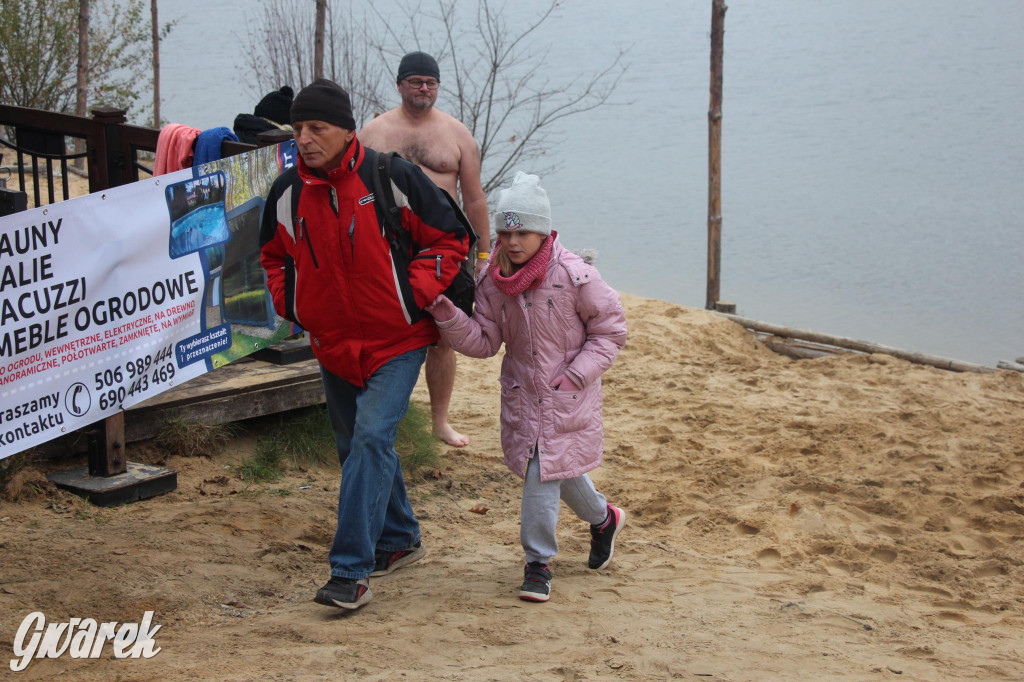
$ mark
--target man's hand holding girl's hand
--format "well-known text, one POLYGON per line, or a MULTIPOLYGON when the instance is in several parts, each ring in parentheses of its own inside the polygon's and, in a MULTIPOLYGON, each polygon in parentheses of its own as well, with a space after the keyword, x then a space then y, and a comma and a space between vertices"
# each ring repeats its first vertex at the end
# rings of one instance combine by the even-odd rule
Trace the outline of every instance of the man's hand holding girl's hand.
POLYGON ((427 305, 424 309, 433 317, 436 322, 446 322, 450 321, 456 317, 457 309, 453 303, 444 294, 440 294, 432 303, 427 305))

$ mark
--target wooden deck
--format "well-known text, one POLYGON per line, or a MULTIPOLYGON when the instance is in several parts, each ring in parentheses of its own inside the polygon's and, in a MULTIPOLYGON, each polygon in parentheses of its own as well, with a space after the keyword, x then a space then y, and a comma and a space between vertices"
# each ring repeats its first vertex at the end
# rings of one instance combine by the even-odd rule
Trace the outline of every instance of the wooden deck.
MULTIPOLYGON (((269 352, 256 357, 270 357, 273 361, 254 358, 246 358, 209 372, 133 407, 125 411, 125 440, 130 443, 155 437, 168 419, 183 419, 212 425, 232 422, 323 403, 324 397, 318 364, 313 358, 280 364, 281 348, 269 352)), ((297 345, 295 352, 301 353, 302 345, 297 345)), ((307 350, 309 341, 301 341, 307 350)))

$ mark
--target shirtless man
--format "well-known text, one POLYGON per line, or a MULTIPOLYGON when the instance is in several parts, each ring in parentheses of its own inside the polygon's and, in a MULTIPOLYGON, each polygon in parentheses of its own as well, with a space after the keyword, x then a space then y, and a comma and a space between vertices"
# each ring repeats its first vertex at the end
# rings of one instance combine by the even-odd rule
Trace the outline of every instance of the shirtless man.
MULTIPOLYGON (((411 52, 401 59, 397 75, 397 88, 402 104, 368 122, 359 133, 359 138, 365 146, 381 152, 396 151, 404 158, 420 166, 428 177, 454 197, 461 196, 462 206, 478 236, 476 269, 478 273, 488 257, 490 249, 490 222, 480 178, 481 165, 478 146, 466 126, 455 118, 435 108, 440 78, 437 62, 424 52, 411 52)), ((470 442, 468 437, 455 431, 448 422, 448 411, 454 386, 456 363, 454 350, 442 341, 428 350, 425 366, 426 378, 431 404, 433 434, 450 445, 462 448, 470 442)))

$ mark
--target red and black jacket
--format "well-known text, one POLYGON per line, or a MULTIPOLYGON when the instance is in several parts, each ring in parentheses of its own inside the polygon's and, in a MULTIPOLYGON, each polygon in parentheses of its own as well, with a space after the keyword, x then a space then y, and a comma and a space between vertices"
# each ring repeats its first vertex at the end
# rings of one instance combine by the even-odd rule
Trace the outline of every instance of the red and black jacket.
POLYGON ((277 314, 302 326, 309 334, 314 355, 326 369, 359 387, 383 364, 398 355, 436 342, 439 336, 432 319, 421 310, 448 287, 467 255, 469 241, 466 229, 441 191, 417 166, 396 157, 391 167, 392 184, 402 223, 418 250, 406 259, 393 256, 372 191, 376 154, 354 138, 340 164, 324 178, 314 174, 301 160, 274 182, 268 194, 261 222, 261 260, 277 314))

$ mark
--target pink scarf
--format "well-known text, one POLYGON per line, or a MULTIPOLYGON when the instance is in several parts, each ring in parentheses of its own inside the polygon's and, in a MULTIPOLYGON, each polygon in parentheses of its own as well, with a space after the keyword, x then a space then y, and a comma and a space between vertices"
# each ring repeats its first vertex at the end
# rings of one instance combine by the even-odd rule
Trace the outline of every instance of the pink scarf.
POLYGON ((499 290, 510 296, 516 296, 530 289, 538 288, 545 277, 552 250, 554 235, 548 237, 535 255, 517 271, 507 278, 501 275, 499 266, 493 261, 489 270, 493 281, 499 290))

